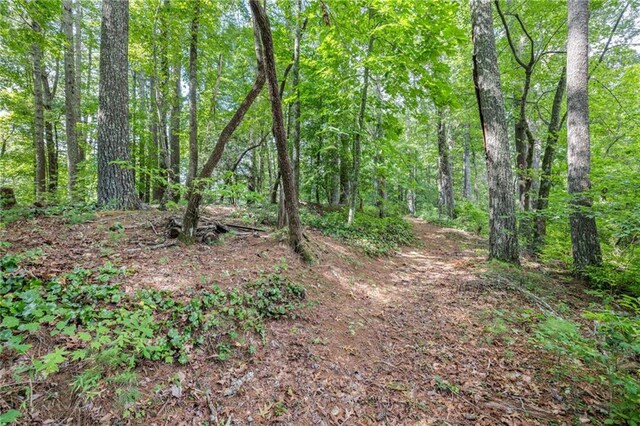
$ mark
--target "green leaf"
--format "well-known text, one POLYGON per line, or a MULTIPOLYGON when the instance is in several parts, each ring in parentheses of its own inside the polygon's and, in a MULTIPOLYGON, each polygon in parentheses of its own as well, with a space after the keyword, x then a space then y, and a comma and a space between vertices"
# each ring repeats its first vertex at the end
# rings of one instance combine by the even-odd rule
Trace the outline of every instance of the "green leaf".
POLYGON ((12 316, 9 316, 5 317, 0 325, 2 327, 11 329, 16 328, 20 324, 20 320, 17 318, 12 316))
POLYGON ((0 425, 6 425, 16 421, 16 420, 23 415, 18 410, 12 409, 2 414, 0 414, 0 425))

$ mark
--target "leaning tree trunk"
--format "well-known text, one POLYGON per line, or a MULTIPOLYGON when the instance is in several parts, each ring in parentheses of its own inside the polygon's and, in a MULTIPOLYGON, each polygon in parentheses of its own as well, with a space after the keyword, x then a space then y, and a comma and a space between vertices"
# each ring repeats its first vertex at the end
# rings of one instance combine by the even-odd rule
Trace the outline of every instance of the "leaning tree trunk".
POLYGON ((439 189, 438 208, 439 215, 446 216, 451 219, 455 219, 455 212, 454 191, 452 174, 447 137, 446 125, 443 110, 438 112, 438 152, 439 156, 438 167, 438 185, 439 189))
POLYGON ((195 0, 193 4, 193 15, 191 23, 191 38, 189 50, 189 167, 187 177, 187 188, 191 185, 192 180, 196 177, 198 166, 198 132, 197 109, 197 69, 198 35, 200 7, 200 0, 195 0))
POLYGON ((555 153, 555 147, 559 137, 559 132, 564 119, 560 117, 566 84, 566 68, 562 68, 561 77, 557 85, 551 112, 551 118, 548 125, 547 140, 542 162, 540 183, 536 205, 536 213, 534 225, 534 232, 531 244, 531 251, 534 253, 540 253, 544 245, 546 234, 546 210, 548 207, 548 199, 552 183, 551 176, 552 169, 555 153))
POLYGON ((567 150, 568 168, 567 187, 571 200, 570 226, 573 251, 574 267, 578 272, 583 272, 586 267, 600 264, 602 259, 596 223, 592 210, 592 201, 588 193, 591 189, 590 174, 590 143, 588 89, 588 36, 589 0, 568 0, 567 80, 568 130, 568 146, 567 150))
POLYGON ((187 193, 188 204, 184 215, 182 231, 180 235, 180 239, 185 242, 190 243, 194 241, 199 218, 199 210, 203 195, 203 192, 206 187, 206 179, 210 177, 221 158, 227 143, 236 129, 241 123, 245 115, 261 91, 265 83, 265 74, 262 59, 262 50, 257 28, 254 21, 254 39, 257 62, 258 62, 256 79, 251 89, 225 127, 220 134, 217 142, 212 152, 207 161, 204 165, 197 178, 192 181, 187 193))
POLYGON ((287 141, 280 92, 277 79, 275 63, 273 42, 269 19, 257 0, 250 0, 250 7, 258 28, 263 50, 263 62, 269 91, 273 121, 273 131, 276 142, 279 168, 281 172, 285 206, 289 228, 289 243, 295 252, 301 255, 305 261, 311 261, 311 255, 304 245, 302 227, 299 215, 297 197, 293 172, 289 159, 287 149, 287 141))
POLYGON ((127 167, 130 160, 129 147, 129 130, 128 57, 128 36, 129 6, 128 0, 104 0, 102 4, 102 20, 100 50, 98 132, 97 150, 98 170, 98 206, 119 209, 136 209, 141 206, 136 193, 133 172, 127 167))
POLYGON ((77 134, 78 108, 77 102, 79 98, 77 92, 76 65, 76 61, 74 45, 73 22, 73 16, 72 12, 73 8, 72 0, 64 0, 63 5, 63 17, 62 24, 65 37, 64 65, 65 71, 65 123, 67 147, 67 158, 68 188, 69 196, 73 196, 78 171, 79 155, 79 151, 77 134))
MULTIPOLYGON (((348 216, 348 224, 351 225, 354 221, 358 198, 359 187, 359 177, 361 157, 361 141, 362 135, 365 131, 365 115, 366 111, 369 76, 369 68, 367 64, 364 67, 363 83, 358 120, 358 129, 355 136, 353 147, 353 166, 351 183, 350 206, 348 216)), ((367 51, 367 58, 371 55, 375 39, 374 36, 370 36, 367 51)))
MULTIPOLYGON (((33 73, 34 93, 34 123, 33 127, 34 131, 35 159, 35 188, 36 198, 39 200, 46 191, 46 163, 44 133, 44 104, 42 74, 42 49, 39 40, 32 44, 33 73)), ((35 20, 32 25, 38 36, 42 36, 42 31, 40 26, 35 20)))
POLYGON ((508 132, 494 36, 491 2, 487 0, 471 0, 473 52, 473 74, 483 134, 487 167, 487 176, 489 191, 489 220, 490 224, 489 257, 513 263, 519 263, 519 251, 516 224, 513 179, 509 150, 508 132))

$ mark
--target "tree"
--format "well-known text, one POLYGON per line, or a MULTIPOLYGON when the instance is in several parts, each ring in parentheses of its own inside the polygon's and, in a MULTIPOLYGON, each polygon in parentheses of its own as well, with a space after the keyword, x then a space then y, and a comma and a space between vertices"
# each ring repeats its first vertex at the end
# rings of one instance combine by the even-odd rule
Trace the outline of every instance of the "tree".
POLYGON ((304 245, 302 227, 299 215, 298 202, 295 185, 295 179, 288 155, 287 140, 282 109, 281 96, 276 73, 273 40, 268 16, 257 0, 250 0, 250 7, 256 23, 262 44, 262 51, 264 67, 269 92, 273 121, 273 131, 276 142, 279 168, 281 173, 282 185, 284 193, 284 199, 289 229, 289 243, 295 252, 301 255, 304 260, 310 261, 312 257, 304 245))
MULTIPOLYGON (((358 191, 361 157, 361 141, 365 128, 365 117, 366 111, 370 69, 365 58, 365 63, 363 67, 363 82, 360 103, 360 108, 358 118, 358 128, 355 135, 353 146, 353 166, 350 193, 351 197, 348 218, 348 224, 351 225, 353 223, 359 195, 358 191)), ((374 46, 375 38, 372 34, 369 38, 366 56, 367 59, 371 54, 374 46)), ((368 15, 371 17, 371 13, 368 15)))
POLYGON ((129 145, 128 43, 129 0, 103 0, 102 7, 101 40, 100 45, 98 135, 97 145, 98 175, 98 205, 118 209, 136 209, 141 206, 135 190, 133 171, 127 167, 130 158, 129 145))
POLYGON ((449 145, 447 139, 447 129, 444 112, 441 108, 438 112, 438 185, 439 190, 438 207, 439 215, 446 216, 451 219, 455 218, 454 188, 449 151, 449 145))
POLYGON ((197 108, 197 76, 198 36, 200 5, 199 0, 194 0, 193 5, 193 15, 190 28, 191 36, 189 51, 189 111, 189 165, 187 179, 187 186, 190 187, 192 180, 197 176, 198 162, 198 131, 197 108))
POLYGON ((40 198, 46 192, 46 164, 44 134, 44 107, 43 86, 42 77, 43 73, 42 68, 42 59, 43 55, 41 45, 42 29, 38 21, 32 20, 32 27, 36 34, 36 41, 33 42, 32 47, 33 81, 34 107, 34 120, 33 124, 35 155, 35 180, 36 198, 40 198))
POLYGON ((515 211, 515 203, 513 197, 513 174, 510 161, 507 125, 494 37, 491 4, 490 0, 471 0, 474 81, 484 141, 489 191, 489 257, 513 263, 519 263, 519 253, 515 211))
POLYGON ((63 16, 62 25, 65 38, 64 63, 65 77, 65 122, 67 150, 68 191, 71 196, 73 194, 78 171, 79 151, 77 133, 78 111, 79 107, 78 103, 79 99, 76 74, 76 55, 74 47, 72 0, 64 0, 63 5, 63 16))
POLYGON ((567 190, 571 197, 570 220, 574 267, 578 272, 583 272, 586 267, 600 264, 602 259, 596 223, 592 210, 592 201, 588 193, 591 189, 590 174, 591 163, 589 117, 588 80, 588 44, 589 0, 568 0, 567 79, 568 145, 567 155, 568 165, 567 190))
POLYGON ((245 115, 260 93, 265 83, 266 78, 263 63, 262 47, 260 43, 260 39, 255 21, 254 24, 254 41, 257 64, 257 71, 255 80, 252 87, 245 97, 240 105, 221 132, 214 148, 207 161, 204 165, 197 178, 192 181, 187 193, 188 204, 184 215, 182 229, 180 237, 184 242, 193 242, 195 237, 197 226, 199 219, 199 208, 202 200, 203 192, 206 187, 206 179, 210 178, 213 171, 218 164, 224 152, 226 145, 233 134, 244 118, 245 115))
POLYGON ((561 113, 566 86, 566 68, 562 68, 561 75, 557 85, 553 102, 551 116, 548 126, 547 139, 541 167, 541 177, 536 206, 536 211, 534 233, 531 244, 532 253, 540 253, 543 246, 546 234, 546 212, 549 202, 549 198, 552 182, 551 177, 553 162, 555 155, 555 149, 559 136, 559 132, 565 119, 566 115, 561 118, 561 113))

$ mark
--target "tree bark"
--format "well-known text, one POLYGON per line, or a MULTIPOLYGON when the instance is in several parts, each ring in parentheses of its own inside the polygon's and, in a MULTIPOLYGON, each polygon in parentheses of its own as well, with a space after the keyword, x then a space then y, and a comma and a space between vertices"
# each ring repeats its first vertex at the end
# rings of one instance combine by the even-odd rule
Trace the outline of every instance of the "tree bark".
POLYGON ((441 109, 438 113, 438 152, 439 156, 438 167, 439 172, 438 177, 439 197, 438 202, 438 212, 440 216, 445 216, 451 219, 455 219, 455 210, 454 191, 452 174, 449 151, 449 147, 447 139, 447 131, 444 113, 441 109))
POLYGON ((128 42, 129 4, 128 0, 104 0, 102 4, 102 17, 100 51, 100 65, 98 129, 98 206, 119 209, 136 209, 141 206, 136 193, 132 170, 127 167, 130 160, 129 147, 129 129, 128 58, 128 42), (114 164, 114 162, 124 162, 125 164, 114 164))
POLYGON ((44 104, 42 74, 42 50, 39 37, 42 37, 42 29, 37 21, 32 21, 32 27, 37 34, 38 40, 32 44, 33 75, 34 89, 34 123, 33 127, 34 131, 35 161, 35 187, 36 199, 40 200, 46 191, 46 163, 44 133, 44 104))
POLYGON ((519 263, 519 251, 516 225, 515 204, 513 197, 513 175, 509 152, 509 144, 506 117, 496 51, 491 6, 491 2, 487 0, 471 0, 471 6, 473 50, 473 74, 483 134, 487 167, 487 176, 489 191, 489 220, 490 224, 489 257, 513 263, 519 263))
POLYGON ((545 211, 548 207, 548 199, 552 183, 551 176, 555 152, 555 148, 559 137, 559 133, 563 121, 560 117, 566 86, 566 68, 563 68, 556 89, 548 128, 546 145, 541 166, 541 173, 540 184, 536 206, 536 211, 534 233, 531 245, 531 251, 534 253, 540 253, 544 245, 546 234, 546 213, 545 211))
MULTIPOLYGON (((367 100, 369 77, 369 68, 365 61, 363 76, 363 84, 360 105, 360 109, 358 117, 358 129, 354 139, 353 150, 353 166, 351 184, 350 190, 351 194, 350 206, 348 216, 348 224, 351 225, 354 221, 358 198, 358 191, 361 156, 361 140, 362 136, 365 131, 365 117, 367 100)), ((374 36, 370 36, 367 49, 366 58, 368 59, 372 52, 375 40, 374 36)))
POLYGON ((311 255, 304 245, 302 227, 299 215, 297 197, 293 172, 289 159, 287 149, 287 139, 284 122, 280 92, 276 72, 273 42, 269 20, 266 13, 257 0, 250 0, 250 7, 259 31, 260 38, 262 42, 264 71, 266 75, 267 84, 269 91, 273 121, 273 131, 276 142, 279 168, 282 176, 282 185, 289 228, 289 245, 306 261, 311 261, 311 255))
POLYGON ((222 157, 226 145, 236 129, 241 123, 245 115, 261 91, 265 83, 265 73, 262 60, 262 49, 255 21, 254 24, 254 39, 257 62, 257 72, 255 81, 251 89, 245 97, 236 111, 220 134, 217 142, 211 154, 198 175, 198 178, 193 180, 189 186, 187 195, 188 203, 183 220, 182 232, 179 239, 190 244, 194 240, 199 219, 199 208, 202 200, 203 192, 206 187, 206 183, 205 179, 209 178, 222 157))
POLYGON ((198 166, 198 132, 197 109, 197 68, 198 40, 200 5, 199 0, 195 0, 193 4, 193 15, 191 23, 191 37, 189 51, 189 166, 187 178, 187 188, 191 185, 192 180, 196 177, 198 166))
POLYGON ((465 126, 464 146, 463 157, 463 196, 467 201, 472 201, 473 197, 472 196, 471 173, 471 166, 470 143, 470 136, 469 123, 466 123, 465 126))
POLYGON ((574 267, 579 273, 583 273, 586 267, 600 264, 602 259, 596 223, 592 210, 592 201, 588 193, 591 189, 590 174, 590 144, 588 86, 588 38, 589 0, 568 0, 567 80, 568 130, 568 147, 567 151, 568 165, 567 187, 571 200, 570 226, 573 251, 574 267))
POLYGON ((349 141, 345 134, 339 134, 340 164, 340 192, 339 205, 346 205, 350 198, 350 180, 349 178, 351 173, 350 168, 351 163, 349 156, 349 141))
POLYGON ((65 37, 64 65, 65 71, 65 123, 67 147, 67 158, 68 188, 69 196, 73 197, 77 177, 79 158, 79 151, 77 134, 78 108, 77 102, 78 98, 76 72, 76 61, 74 45, 73 22, 73 5, 72 0, 64 0, 63 5, 63 19, 62 24, 65 37))

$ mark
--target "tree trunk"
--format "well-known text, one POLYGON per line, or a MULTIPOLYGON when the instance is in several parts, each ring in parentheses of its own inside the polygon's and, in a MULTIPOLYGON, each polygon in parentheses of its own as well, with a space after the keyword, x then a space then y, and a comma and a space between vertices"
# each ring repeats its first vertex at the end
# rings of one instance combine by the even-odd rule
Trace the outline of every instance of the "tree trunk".
POLYGON ((79 158, 79 152, 77 134, 78 110, 77 99, 78 101, 76 70, 76 61, 74 45, 73 22, 73 5, 72 0, 64 0, 63 5, 63 19, 62 24, 65 37, 64 65, 65 71, 65 123, 67 147, 67 158, 68 188, 69 196, 73 197, 77 177, 79 158))
POLYGON ((580 274, 586 267, 600 264, 602 259, 596 223, 592 210, 592 201, 588 193, 591 189, 590 174, 590 143, 588 89, 588 36, 589 0, 568 0, 567 80, 568 130, 568 168, 567 187, 571 200, 570 226, 573 251, 574 267, 580 274))
POLYGON ((217 142, 211 154, 199 174, 197 179, 194 179, 188 189, 187 197, 188 203, 183 220, 183 227, 180 236, 181 240, 188 243, 193 242, 194 240, 199 219, 199 209, 206 184, 205 179, 209 178, 220 160, 227 143, 236 129, 241 123, 245 115, 263 88, 265 81, 265 73, 262 62, 262 50, 256 25, 254 21, 254 41, 258 65, 256 79, 251 89, 225 127, 220 134, 217 142))
MULTIPOLYGON (((170 171, 171 175, 171 182, 176 186, 180 184, 180 135, 181 113, 182 104, 181 83, 181 68, 179 60, 174 70, 175 77, 174 93, 171 112, 170 152, 170 159, 171 167, 170 171)), ((176 190, 173 191, 173 201, 178 203, 180 196, 180 192, 176 190)))
POLYGON ((340 164, 340 194, 339 205, 346 205, 350 198, 350 164, 352 164, 349 157, 349 141, 345 134, 339 134, 340 164))
POLYGON ((566 68, 562 68, 561 77, 557 85, 551 112, 551 117, 548 127, 547 140, 541 167, 541 173, 540 184, 536 206, 536 211, 534 233, 531 245, 531 251, 534 253, 540 253, 544 245, 546 234, 546 213, 545 211, 548 207, 548 199, 552 183, 551 175, 555 153, 555 147, 559 137, 559 133, 563 121, 560 117, 566 84, 566 68))
POLYGON ((197 66, 198 40, 200 5, 199 0, 195 0, 193 4, 193 15, 191 23, 191 38, 189 50, 189 166, 186 184, 188 188, 197 174, 198 164, 198 132, 197 109, 197 66))
POLYGON ((141 206, 136 194, 132 170, 128 168, 130 159, 129 148, 129 122, 128 111, 129 105, 128 82, 128 38, 129 4, 128 0, 103 0, 100 51, 100 69, 98 127, 98 206, 119 209, 136 209, 141 206), (120 161, 126 164, 113 164, 120 161))
MULTIPOLYGON (((358 199, 358 191, 361 156, 361 140, 362 136, 365 131, 365 118, 369 78, 369 67, 365 64, 364 68, 363 83, 358 121, 358 128, 355 136, 353 148, 353 166, 351 184, 351 194, 350 206, 348 216, 348 224, 351 225, 353 223, 358 199)), ((375 39, 374 36, 370 36, 366 55, 366 59, 371 55, 375 39)))
POLYGON ((455 209, 454 192, 452 174, 449 151, 449 145, 447 139, 447 131, 444 113, 441 109, 438 113, 438 152, 439 156, 438 167, 438 185, 439 189, 438 212, 440 216, 445 216, 451 219, 455 219, 455 209))
POLYGON ((311 255, 304 245, 302 227, 299 216, 298 203, 293 172, 287 152, 287 139, 284 124, 284 119, 278 82, 276 72, 273 42, 269 19, 257 0, 250 0, 250 7, 258 28, 263 49, 263 60, 271 104, 273 120, 273 131, 276 142, 278 158, 278 162, 282 177, 282 186, 284 191, 285 205, 289 227, 289 243, 295 252, 301 255, 305 261, 311 261, 311 255))
POLYGON ((56 67, 56 75, 54 78, 54 84, 52 89, 50 86, 47 72, 43 70, 42 80, 43 92, 43 105, 45 113, 44 121, 45 131, 45 139, 47 162, 47 189, 49 193, 53 194, 57 191, 58 183, 58 155, 56 143, 54 137, 54 127, 51 114, 51 108, 56 89, 58 77, 58 67, 56 67))
POLYGON ((159 165, 160 175, 158 192, 161 210, 165 208, 166 202, 171 196, 171 187, 169 186, 171 165, 168 126, 169 94, 170 89, 169 84, 169 60, 168 56, 169 40, 169 35, 167 17, 169 14, 170 0, 163 0, 162 9, 160 13, 160 53, 159 51, 160 63, 159 72, 157 72, 157 93, 156 97, 157 103, 158 125, 159 165))
POLYGON ((463 157, 463 196, 467 201, 472 201, 471 167, 470 142, 470 136, 469 123, 465 123, 465 127, 464 146, 463 157))
POLYGON ((513 197, 513 174, 511 166, 507 125, 495 44, 491 4, 489 0, 471 0, 472 36, 474 49, 473 60, 473 74, 483 134, 487 167, 487 177, 489 189, 489 220, 490 224, 489 257, 519 264, 519 251, 516 225, 515 204, 513 197))
MULTIPOLYGON (((42 74, 42 50, 39 38, 32 46, 33 73, 34 91, 34 123, 33 127, 34 131, 35 161, 35 187, 36 199, 40 200, 46 191, 46 163, 44 133, 44 104, 42 74)), ((39 24, 34 20, 32 26, 37 33, 37 38, 42 37, 42 30, 39 24)))
POLYGON ((295 99, 292 105, 293 135, 292 134, 294 155, 293 158, 293 167, 295 186, 295 191, 298 199, 300 191, 300 150, 301 126, 300 119, 301 115, 300 106, 300 92, 299 88, 300 74, 300 49, 302 30, 302 23, 301 19, 302 13, 302 0, 297 0, 296 31, 295 29, 294 47, 292 77, 292 85, 294 92, 295 99))
MULTIPOLYGON (((82 29, 83 15, 82 0, 75 0, 75 11, 73 15, 74 19, 73 19, 75 31, 74 37, 75 47, 75 57, 76 97, 75 101, 76 107, 76 113, 77 123, 86 124, 86 119, 83 120, 81 101, 82 73, 82 29)), ((86 159, 85 146, 86 143, 83 125, 79 127, 76 127, 76 138, 78 149, 78 161, 81 162, 86 159)), ((86 88, 90 91, 90 86, 86 88)))

